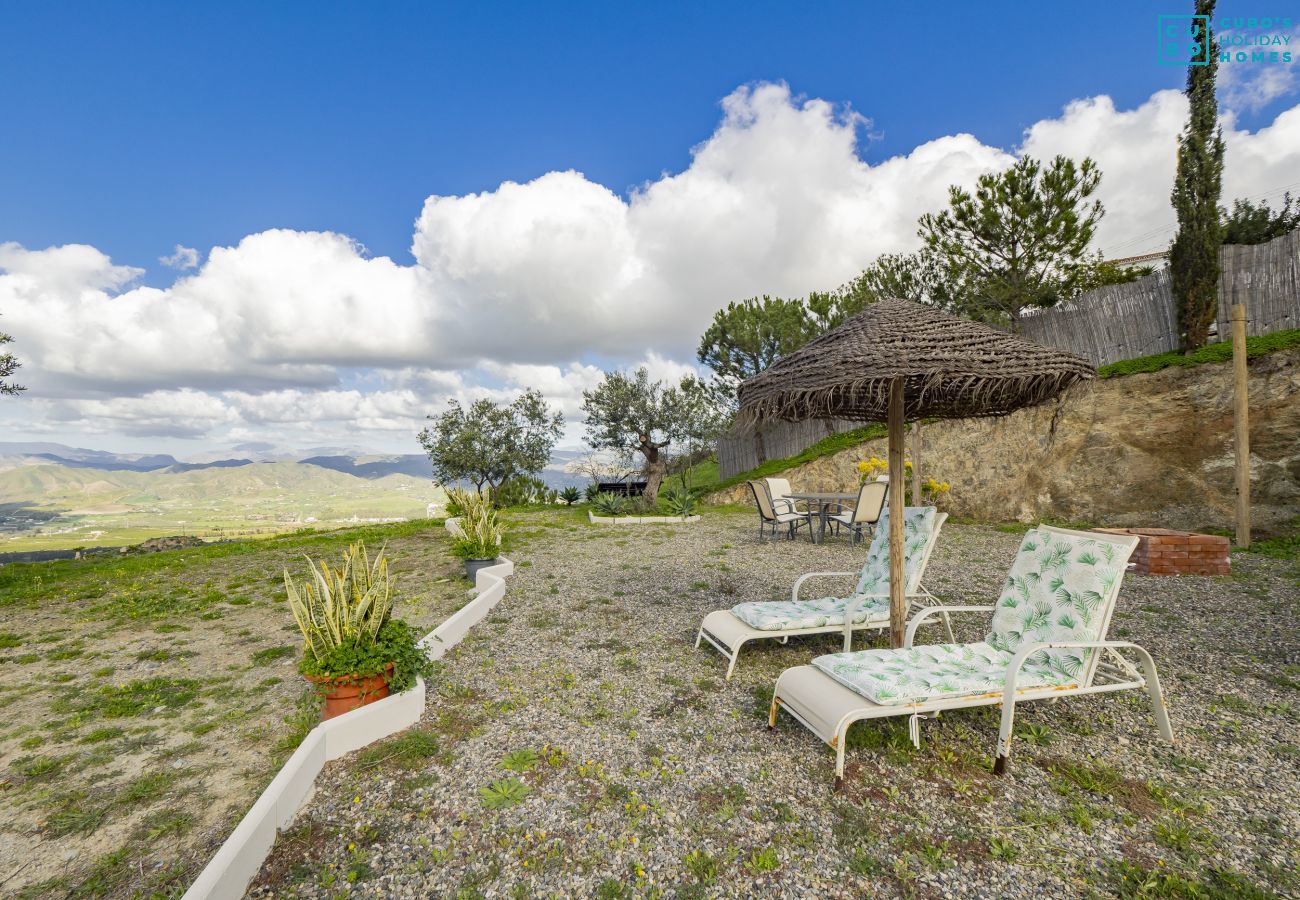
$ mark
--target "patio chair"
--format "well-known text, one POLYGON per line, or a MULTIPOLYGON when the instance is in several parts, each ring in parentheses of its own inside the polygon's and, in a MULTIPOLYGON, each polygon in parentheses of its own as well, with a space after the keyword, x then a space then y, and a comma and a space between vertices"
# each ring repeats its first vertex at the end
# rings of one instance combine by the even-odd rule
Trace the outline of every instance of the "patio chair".
POLYGON ((1138 539, 1133 536, 1107 535, 1039 526, 1026 534, 996 606, 933 606, 924 609, 909 622, 903 649, 882 649, 820 656, 807 665, 786 669, 777 681, 770 710, 769 728, 774 727, 781 707, 836 750, 835 786, 843 786, 847 729, 857 720, 909 715, 909 733, 919 747, 919 720, 942 711, 1001 704, 1001 721, 994 772, 1004 774, 1009 757, 1016 702, 1143 688, 1148 693, 1158 731, 1165 740, 1174 740, 1151 654, 1131 642, 1105 640, 1124 572, 1138 539), (974 611, 993 612, 990 630, 982 642, 912 647, 917 627, 932 615, 974 611), (1141 672, 1119 651, 1128 650, 1137 656, 1141 672))
POLYGON ((778 527, 786 527, 788 538, 793 539, 798 528, 807 525, 811 529, 811 517, 809 513, 796 511, 792 505, 777 506, 769 494, 766 484, 760 481, 748 481, 747 485, 751 490, 760 519, 759 535, 761 540, 770 526, 772 537, 776 536, 778 527))
POLYGON ((766 485, 774 503, 778 505, 787 504, 792 510, 797 511, 797 501, 790 497, 792 490, 789 480, 785 478, 776 478, 770 477, 763 479, 766 485))
POLYGON ((865 530, 876 526, 884 511, 888 492, 888 482, 873 481, 862 484, 855 504, 851 507, 841 504, 832 504, 831 508, 838 508, 840 512, 827 515, 828 524, 834 523, 836 534, 842 526, 850 529, 852 543, 862 540, 865 530))
MULTIPOLYGON (((728 610, 717 610, 705 616, 697 636, 696 647, 706 640, 729 660, 726 679, 731 679, 742 646, 751 640, 778 639, 785 644, 791 636, 843 632, 845 651, 850 650, 853 631, 887 628, 889 624, 889 551, 888 528, 881 526, 877 531, 860 572, 812 572, 799 577, 792 588, 790 600, 742 603, 728 610), (814 578, 858 575, 854 592, 846 597, 826 597, 800 600, 799 593, 804 583, 814 578)), ((925 589, 921 581, 940 530, 948 515, 930 506, 905 509, 905 558, 906 594, 911 604, 918 607, 939 601, 925 589)), ((887 511, 881 522, 887 523, 887 511)))

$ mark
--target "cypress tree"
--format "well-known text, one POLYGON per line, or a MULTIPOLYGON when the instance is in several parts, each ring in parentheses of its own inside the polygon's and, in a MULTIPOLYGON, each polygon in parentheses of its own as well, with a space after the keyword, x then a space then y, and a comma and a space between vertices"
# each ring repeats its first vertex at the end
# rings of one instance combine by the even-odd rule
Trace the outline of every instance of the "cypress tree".
POLYGON ((1178 218, 1178 231, 1169 253, 1173 296, 1178 312, 1182 348, 1187 353, 1206 344, 1210 324, 1217 314, 1222 235, 1218 212, 1225 145, 1217 121, 1216 79, 1218 63, 1218 46, 1207 27, 1214 14, 1216 0, 1195 0, 1195 13, 1206 17, 1207 30, 1202 39, 1207 45, 1208 65, 1189 65, 1186 91, 1190 106, 1188 124, 1179 139, 1176 176, 1171 199, 1178 218))

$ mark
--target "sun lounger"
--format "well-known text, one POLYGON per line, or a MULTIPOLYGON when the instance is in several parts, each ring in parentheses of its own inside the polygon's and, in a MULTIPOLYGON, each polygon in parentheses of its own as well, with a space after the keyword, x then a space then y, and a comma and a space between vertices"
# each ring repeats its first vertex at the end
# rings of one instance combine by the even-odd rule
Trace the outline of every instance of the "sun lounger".
POLYGON ((1135 689, 1148 692, 1159 734, 1172 742, 1173 737, 1153 660, 1146 650, 1130 642, 1105 640, 1124 572, 1138 538, 1040 526, 1027 533, 995 606, 937 606, 923 609, 909 622, 904 648, 832 654, 813 659, 812 664, 788 669, 777 679, 768 725, 774 727, 781 708, 836 750, 835 784, 843 784, 846 734, 851 724, 864 719, 906 715, 914 742, 919 743, 919 718, 942 711, 1001 704, 1002 711, 994 771, 1002 775, 1009 759, 1015 708, 1017 702, 1135 689), (917 627, 936 613, 993 612, 990 629, 982 642, 914 647, 917 627), (1122 655, 1121 650, 1136 655, 1141 671, 1122 655))
MULTIPOLYGON (((726 678, 731 679, 741 649, 745 643, 755 640, 780 639, 782 643, 795 636, 839 632, 844 633, 844 650, 850 649, 853 631, 887 628, 889 624, 889 550, 887 509, 883 514, 861 570, 857 572, 812 572, 799 577, 792 588, 790 600, 742 603, 728 610, 717 610, 705 617, 697 636, 696 647, 706 640, 729 660, 726 678), (814 599, 800 599, 800 591, 807 581, 831 576, 850 577, 859 577, 853 592, 843 597, 826 596, 814 599)), ((906 594, 913 607, 939 602, 922 586, 922 578, 940 530, 948 515, 930 507, 908 507, 904 517, 906 594)))

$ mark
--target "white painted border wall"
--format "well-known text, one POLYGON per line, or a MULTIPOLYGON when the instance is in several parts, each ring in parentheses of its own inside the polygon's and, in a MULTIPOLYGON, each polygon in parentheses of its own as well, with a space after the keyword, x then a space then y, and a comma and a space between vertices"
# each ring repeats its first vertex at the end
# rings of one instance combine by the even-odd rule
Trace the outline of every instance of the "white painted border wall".
POLYGON ((619 524, 672 524, 691 523, 700 521, 700 515, 693 515, 685 518, 678 516, 629 516, 611 517, 597 516, 589 510, 588 515, 590 524, 614 525, 619 524))
MULTIPOLYGON (((421 678, 415 687, 319 724, 309 733, 184 895, 183 900, 239 900, 260 870, 273 845, 278 831, 290 822, 303 805, 325 763, 414 725, 421 717, 425 708, 426 686, 421 678)), ((473 599, 420 641, 420 645, 431 659, 438 659, 458 644, 471 629, 504 597, 507 577, 513 574, 513 562, 502 557, 499 564, 478 571, 473 599)), ((455 520, 448 520, 445 526, 453 535, 460 530, 455 520)))

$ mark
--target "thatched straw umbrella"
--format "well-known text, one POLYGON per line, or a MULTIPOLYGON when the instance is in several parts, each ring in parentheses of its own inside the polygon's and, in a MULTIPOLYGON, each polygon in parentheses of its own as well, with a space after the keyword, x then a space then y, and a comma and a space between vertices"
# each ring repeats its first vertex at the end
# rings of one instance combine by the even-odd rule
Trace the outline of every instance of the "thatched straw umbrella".
POLYGON ((886 300, 875 304, 742 384, 739 390, 739 423, 752 426, 764 421, 828 418, 887 422, 889 438, 891 575, 891 642, 896 648, 902 644, 906 616, 902 554, 903 520, 904 424, 906 420, 1000 416, 1051 400, 1076 383, 1095 377, 1094 368, 1081 358, 927 306, 900 300, 886 300))

